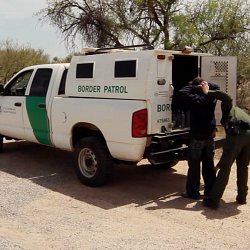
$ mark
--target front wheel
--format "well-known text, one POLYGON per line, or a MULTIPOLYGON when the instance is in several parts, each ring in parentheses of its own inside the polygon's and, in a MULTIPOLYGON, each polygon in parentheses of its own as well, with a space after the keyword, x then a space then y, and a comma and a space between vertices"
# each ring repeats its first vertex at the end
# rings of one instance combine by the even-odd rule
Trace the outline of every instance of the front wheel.
POLYGON ((75 150, 75 167, 76 173, 81 182, 86 185, 94 187, 103 185, 107 183, 110 179, 112 174, 113 161, 106 144, 102 139, 97 137, 91 136, 92 137, 87 137, 80 140, 77 144, 75 150))

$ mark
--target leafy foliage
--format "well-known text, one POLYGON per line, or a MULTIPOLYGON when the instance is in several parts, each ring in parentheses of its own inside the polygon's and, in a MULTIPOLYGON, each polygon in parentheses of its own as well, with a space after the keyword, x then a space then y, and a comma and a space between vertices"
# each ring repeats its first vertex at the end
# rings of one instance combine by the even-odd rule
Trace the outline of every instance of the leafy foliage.
POLYGON ((74 45, 74 41, 77 37, 81 37, 88 45, 100 47, 107 46, 120 46, 123 44, 130 44, 136 42, 142 42, 149 45, 158 45, 163 44, 165 48, 169 48, 173 45, 169 43, 170 39, 170 30, 173 16, 178 12, 180 6, 184 7, 180 0, 158 0, 154 1, 150 0, 143 1, 139 0, 120 0, 114 1, 106 0, 80 1, 62 0, 60 1, 52 0, 48 2, 48 7, 42 10, 38 14, 42 16, 42 20, 48 21, 57 27, 64 34, 66 41, 74 45))
POLYGON ((114 1, 108 0, 79 1, 75 0, 49 0, 47 8, 43 9, 40 13, 42 19, 50 22, 58 28, 62 33, 67 41, 73 44, 77 36, 84 40, 87 45, 101 47, 114 45, 119 46, 123 44, 129 45, 133 43, 143 43, 166 49, 174 49, 183 48, 184 45, 189 45, 195 47, 202 47, 203 50, 219 55, 232 54, 239 51, 238 48, 244 46, 245 42, 249 41, 250 7, 247 0, 204 0, 198 1, 162 0, 118 0, 114 1))
POLYGON ((0 44, 0 79, 1 83, 6 83, 13 75, 15 73, 24 67, 36 64, 41 64, 48 63, 49 61, 49 56, 45 54, 44 54, 42 50, 35 50, 29 47, 20 46, 12 41, 8 40, 6 40, 0 44))
POLYGON ((189 40, 192 35, 192 44, 201 48, 208 52, 218 55, 237 55, 240 51, 244 50, 248 47, 246 43, 249 42, 250 20, 249 12, 250 8, 248 0, 225 0, 221 1, 213 0, 203 0, 198 2, 200 4, 189 3, 187 9, 190 14, 187 20, 187 25, 189 28, 189 32, 185 33, 185 40, 189 40))

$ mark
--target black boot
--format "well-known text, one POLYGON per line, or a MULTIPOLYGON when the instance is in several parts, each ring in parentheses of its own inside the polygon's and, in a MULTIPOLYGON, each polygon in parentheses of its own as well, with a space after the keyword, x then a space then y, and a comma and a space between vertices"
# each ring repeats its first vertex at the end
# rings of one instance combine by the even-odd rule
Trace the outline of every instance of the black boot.
POLYGON ((237 195, 236 200, 239 204, 244 205, 242 204, 247 204, 246 197, 244 197, 237 195))
POLYGON ((215 210, 219 208, 219 202, 217 202, 210 198, 206 198, 202 200, 204 201, 203 202, 202 204, 207 207, 215 210))

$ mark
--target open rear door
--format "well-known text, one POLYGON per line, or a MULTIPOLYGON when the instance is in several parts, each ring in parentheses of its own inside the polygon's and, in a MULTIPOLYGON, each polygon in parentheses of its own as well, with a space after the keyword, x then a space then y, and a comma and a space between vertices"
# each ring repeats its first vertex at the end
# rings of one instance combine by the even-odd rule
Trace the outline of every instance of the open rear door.
MULTIPOLYGON (((201 77, 205 79, 206 81, 218 84, 219 85, 221 90, 229 94, 233 99, 234 105, 235 105, 236 101, 236 92, 237 70, 237 57, 235 56, 204 56, 202 57, 201 58, 201 77)), ((220 123, 221 115, 220 102, 218 102, 216 108, 215 112, 217 124, 219 125, 220 123)))

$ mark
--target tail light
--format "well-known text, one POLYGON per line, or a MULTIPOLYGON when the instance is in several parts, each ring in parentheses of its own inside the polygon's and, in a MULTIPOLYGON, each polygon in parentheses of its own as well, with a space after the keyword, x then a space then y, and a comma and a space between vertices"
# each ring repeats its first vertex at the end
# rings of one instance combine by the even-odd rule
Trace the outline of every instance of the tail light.
POLYGON ((147 109, 144 109, 137 111, 133 113, 132 122, 132 137, 145 137, 147 134, 147 128, 148 118, 147 109))

